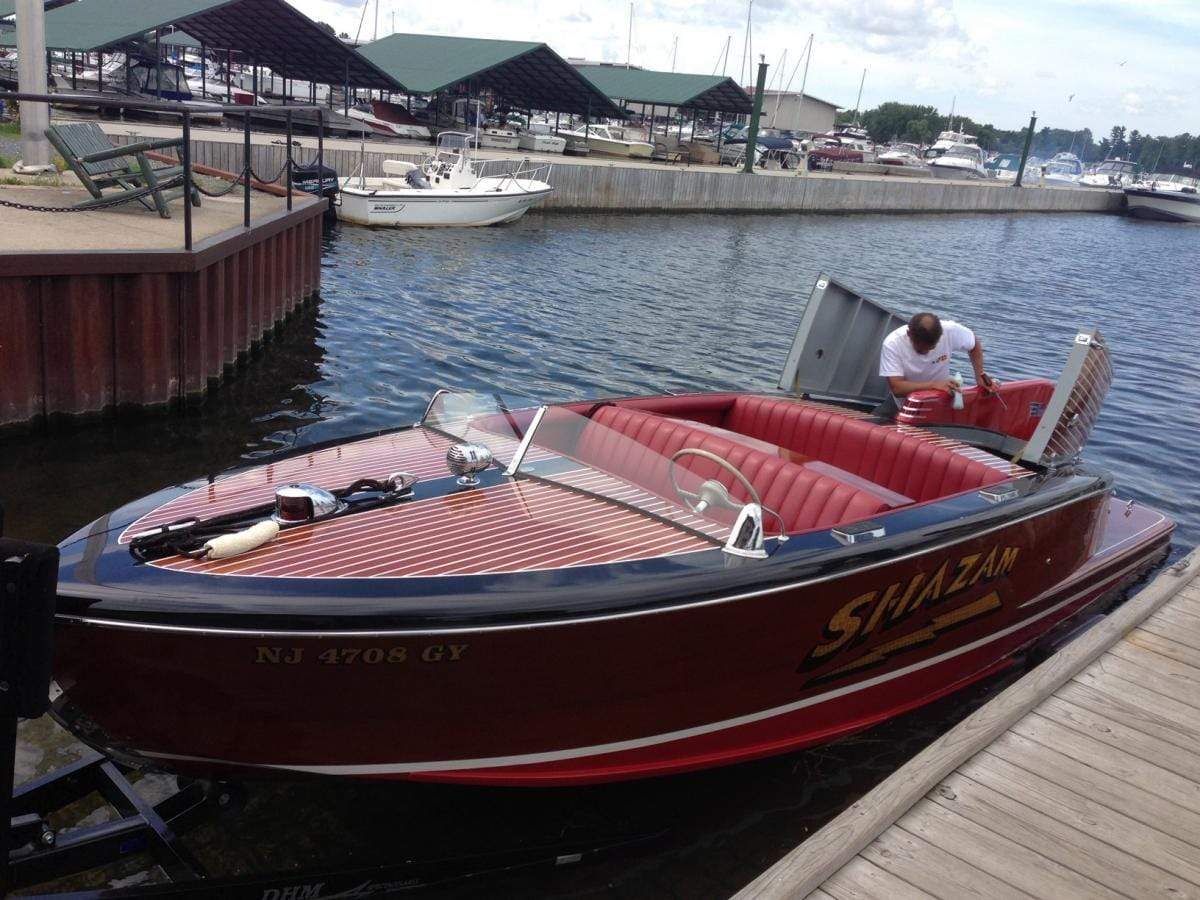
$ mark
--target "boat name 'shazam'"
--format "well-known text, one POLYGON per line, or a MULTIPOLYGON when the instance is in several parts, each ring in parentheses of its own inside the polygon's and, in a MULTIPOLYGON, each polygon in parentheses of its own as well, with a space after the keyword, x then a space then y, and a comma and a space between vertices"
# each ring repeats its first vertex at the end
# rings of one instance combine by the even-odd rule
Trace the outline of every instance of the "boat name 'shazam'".
MULTIPOLYGON (((907 581, 894 582, 881 591, 873 590, 862 594, 849 601, 835 612, 824 628, 825 641, 816 645, 800 667, 801 671, 826 663, 836 655, 858 645, 874 632, 887 615, 886 627, 891 627, 910 617, 927 604, 931 606, 947 601, 980 583, 994 580, 1012 572, 1019 554, 1019 547, 996 545, 988 554, 978 553, 968 554, 953 562, 948 558, 929 579, 926 572, 919 572, 907 581)), ((923 642, 919 634, 903 637, 904 646, 914 647, 923 642)), ((936 620, 929 626, 929 640, 935 636, 938 629, 936 620)), ((956 616, 955 624, 967 620, 956 616)), ((885 648, 876 648, 875 653, 882 653, 885 648)))

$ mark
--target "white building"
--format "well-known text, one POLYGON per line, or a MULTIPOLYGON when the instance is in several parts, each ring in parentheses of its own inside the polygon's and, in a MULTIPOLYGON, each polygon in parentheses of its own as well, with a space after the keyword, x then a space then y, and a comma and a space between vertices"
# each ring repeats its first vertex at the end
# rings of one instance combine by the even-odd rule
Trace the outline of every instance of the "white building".
MULTIPOLYGON (((801 104, 801 94, 797 92, 786 92, 775 90, 766 90, 763 95, 762 126, 776 129, 822 134, 834 129, 836 115, 840 107, 833 103, 805 94, 801 104)), ((748 91, 753 97, 753 89, 749 87, 748 91)))

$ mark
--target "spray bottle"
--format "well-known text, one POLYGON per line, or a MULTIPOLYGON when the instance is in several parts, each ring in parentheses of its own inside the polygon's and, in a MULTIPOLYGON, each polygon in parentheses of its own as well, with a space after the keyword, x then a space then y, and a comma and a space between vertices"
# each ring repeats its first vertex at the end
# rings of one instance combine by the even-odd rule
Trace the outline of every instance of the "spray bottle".
POLYGON ((955 411, 964 409, 964 400, 962 390, 963 390, 964 380, 962 374, 956 372, 951 379, 956 382, 958 389, 952 393, 952 407, 955 411))

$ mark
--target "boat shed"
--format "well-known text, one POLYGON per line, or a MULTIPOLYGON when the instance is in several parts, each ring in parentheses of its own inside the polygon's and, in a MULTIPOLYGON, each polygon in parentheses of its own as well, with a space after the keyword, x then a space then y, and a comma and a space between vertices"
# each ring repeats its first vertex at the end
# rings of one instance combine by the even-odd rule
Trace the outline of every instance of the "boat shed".
POLYGON ((620 115, 620 110, 586 78, 544 43, 412 34, 394 34, 358 48, 360 55, 406 87, 408 93, 475 97, 483 90, 506 102, 522 109, 607 117, 620 115))
MULTIPOLYGON (((239 53, 256 66, 266 66, 283 76, 325 84, 384 90, 405 90, 403 85, 283 0, 88 0, 65 5, 45 13, 45 36, 47 49, 75 52, 116 50, 173 26, 184 30, 204 47, 239 53)), ((2 34, 0 44, 15 45, 15 34, 2 34)))
POLYGON ((732 78, 658 71, 608 64, 576 63, 575 68, 609 98, 621 102, 623 106, 644 115, 648 112, 653 116, 656 106, 705 113, 720 113, 724 115, 747 115, 752 112, 753 100, 732 78))

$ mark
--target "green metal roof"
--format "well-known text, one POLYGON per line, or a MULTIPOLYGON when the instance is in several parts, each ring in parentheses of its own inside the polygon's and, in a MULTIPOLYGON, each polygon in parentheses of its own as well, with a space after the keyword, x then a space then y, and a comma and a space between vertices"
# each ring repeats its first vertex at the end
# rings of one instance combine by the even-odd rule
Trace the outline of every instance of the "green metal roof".
POLYGON ((579 65, 575 68, 580 72, 609 98, 642 104, 652 104, 743 114, 752 112, 752 99, 733 79, 722 76, 709 76, 657 71, 613 65, 579 65))
POLYGON ((619 115, 619 111, 605 95, 544 43, 412 34, 394 34, 359 48, 358 53, 400 82, 412 93, 431 94, 462 86, 491 90, 506 101, 527 108, 552 111, 582 113, 591 108, 593 115, 619 115))
MULTIPOLYGON (((50 49, 84 51, 122 47, 159 28, 176 25, 209 48, 234 51, 287 76, 339 85, 347 78, 354 87, 402 90, 403 86, 283 0, 83 0, 45 13, 46 45, 50 49)), ((15 45, 15 34, 0 35, 0 44, 15 45)))

